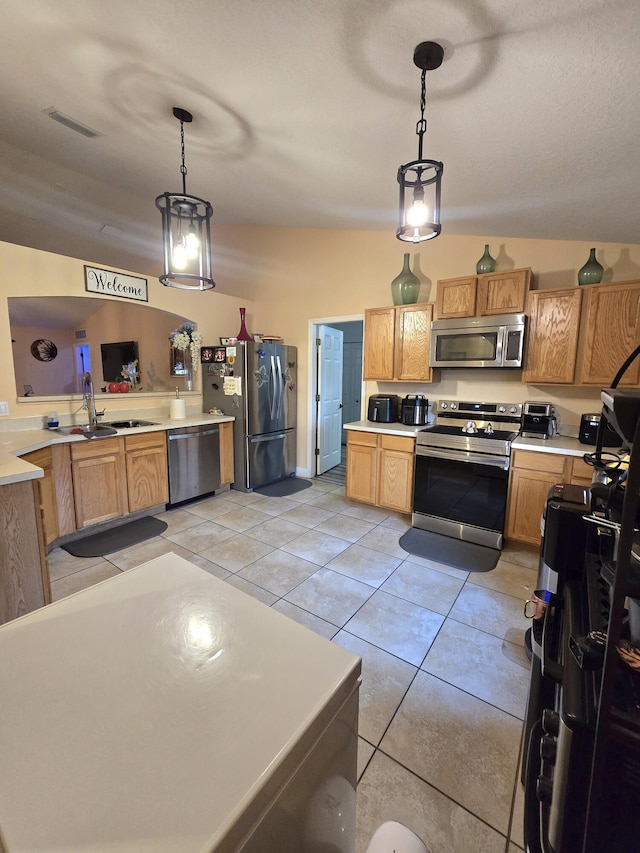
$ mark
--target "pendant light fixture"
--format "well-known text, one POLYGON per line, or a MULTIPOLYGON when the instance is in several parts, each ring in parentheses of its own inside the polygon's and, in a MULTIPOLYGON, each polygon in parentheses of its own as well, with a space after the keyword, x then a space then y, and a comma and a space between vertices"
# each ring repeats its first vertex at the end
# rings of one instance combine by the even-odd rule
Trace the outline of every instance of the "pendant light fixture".
POLYGON ((427 125, 425 117, 426 97, 426 72, 440 67, 443 59, 444 51, 441 45, 435 42, 423 42, 416 47, 414 53, 414 64, 422 70, 421 83, 420 118, 416 126, 416 133, 418 137, 418 159, 399 167, 397 177, 399 185, 399 223, 396 234, 399 240, 416 243, 428 240, 438 236, 441 230, 440 215, 441 181, 444 163, 423 158, 423 139, 427 125))
POLYGON ((156 205, 161 212, 164 259, 164 271, 159 280, 164 286, 190 290, 208 290, 216 287, 211 275, 211 249, 210 222, 213 212, 211 204, 207 201, 186 193, 186 174, 184 136, 184 123, 190 123, 193 118, 191 113, 179 107, 173 107, 173 114, 180 122, 181 148, 182 159, 180 169, 182 176, 182 193, 164 193, 156 198, 156 205))

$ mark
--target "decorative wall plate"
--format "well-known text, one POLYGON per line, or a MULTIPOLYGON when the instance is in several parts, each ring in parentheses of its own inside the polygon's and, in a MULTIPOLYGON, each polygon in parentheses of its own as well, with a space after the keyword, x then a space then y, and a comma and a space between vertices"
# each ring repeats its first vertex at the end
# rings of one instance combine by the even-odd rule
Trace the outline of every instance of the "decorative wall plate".
POLYGON ((55 359, 57 355, 57 346, 52 342, 45 339, 37 339, 31 345, 31 354, 38 360, 44 362, 49 362, 55 359))

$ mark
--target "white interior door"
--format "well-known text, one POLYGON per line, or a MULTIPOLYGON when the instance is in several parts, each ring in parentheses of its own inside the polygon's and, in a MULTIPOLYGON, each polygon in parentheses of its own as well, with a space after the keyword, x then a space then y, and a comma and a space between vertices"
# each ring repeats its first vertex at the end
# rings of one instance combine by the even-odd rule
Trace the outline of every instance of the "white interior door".
POLYGON ((342 383, 343 335, 342 331, 321 324, 318 328, 318 419, 318 448, 316 473, 321 474, 341 463, 342 409, 342 383))

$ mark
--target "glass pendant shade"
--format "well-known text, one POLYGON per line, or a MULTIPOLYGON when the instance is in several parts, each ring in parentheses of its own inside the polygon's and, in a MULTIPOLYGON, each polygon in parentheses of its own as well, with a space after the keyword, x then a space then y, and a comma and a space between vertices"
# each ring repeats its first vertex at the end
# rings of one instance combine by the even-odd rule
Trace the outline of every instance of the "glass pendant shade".
POLYGON ((182 177, 182 193, 164 193, 156 198, 156 205, 161 212, 164 268, 159 280, 165 286, 190 290, 207 290, 215 287, 211 272, 211 247, 210 224, 213 212, 212 205, 208 201, 186 194, 186 174, 184 138, 184 122, 192 122, 192 116, 188 111, 174 106, 173 114, 180 122, 182 163, 180 170, 182 177))

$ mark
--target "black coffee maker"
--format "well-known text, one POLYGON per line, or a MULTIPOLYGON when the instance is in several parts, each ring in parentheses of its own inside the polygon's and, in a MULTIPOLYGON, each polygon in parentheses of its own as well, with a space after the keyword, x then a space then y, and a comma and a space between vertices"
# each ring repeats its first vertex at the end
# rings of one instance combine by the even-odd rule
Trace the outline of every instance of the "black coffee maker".
POLYGON ((527 438, 547 439, 557 434, 557 422, 555 409, 551 403, 545 402, 528 401, 524 403, 522 413, 520 436, 527 438))

